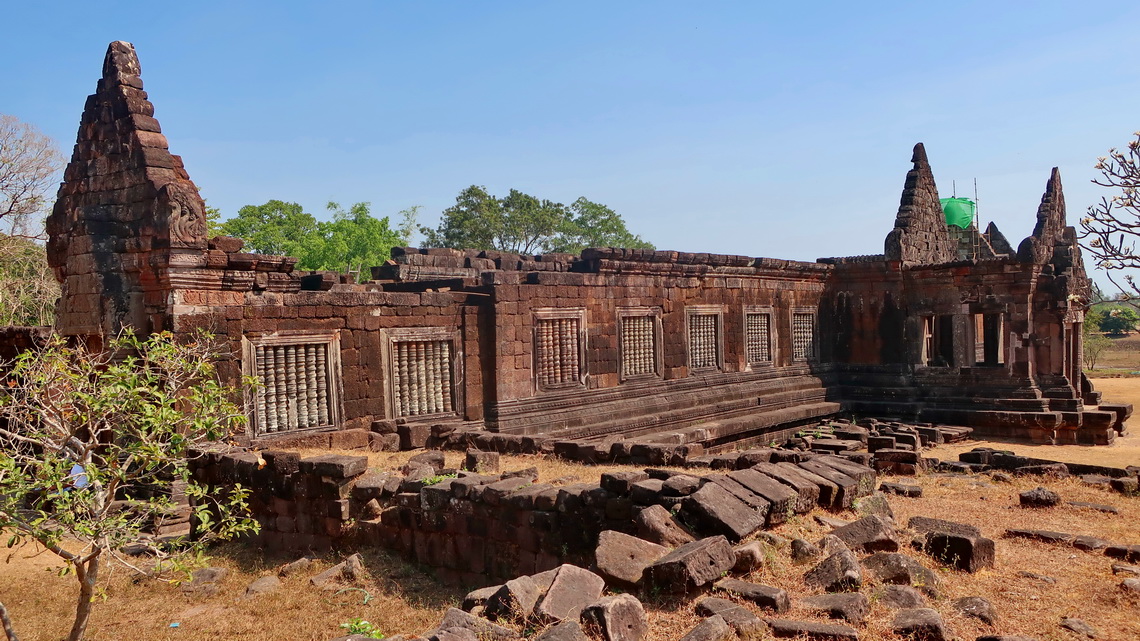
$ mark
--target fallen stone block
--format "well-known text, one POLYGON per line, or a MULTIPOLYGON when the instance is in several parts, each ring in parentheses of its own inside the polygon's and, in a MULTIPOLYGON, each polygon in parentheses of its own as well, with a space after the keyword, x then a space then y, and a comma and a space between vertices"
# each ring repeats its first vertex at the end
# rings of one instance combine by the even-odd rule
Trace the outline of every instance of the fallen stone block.
POLYGON ((506 582, 486 603, 484 613, 491 620, 504 620, 521 622, 530 618, 541 595, 541 590, 531 577, 525 575, 506 582))
POLYGON ((1043 487, 1039 487, 1032 490, 1019 493, 1019 502, 1022 507, 1035 508, 1042 508, 1053 507, 1057 505, 1061 502, 1061 498, 1057 493, 1043 487))
POLYGON ((470 449, 466 451, 463 469, 481 474, 495 474, 499 472, 500 466, 500 454, 497 452, 490 452, 470 449))
POLYGON ((767 516, 767 524, 771 526, 782 523, 794 513, 799 502, 799 496, 794 490, 774 479, 752 469, 731 471, 726 476, 766 500, 770 505, 770 510, 767 516))
POLYGON ((862 593, 838 593, 812 596, 806 597, 801 600, 801 604, 809 609, 825 613, 831 618, 844 620, 852 623, 859 624, 865 620, 869 610, 869 601, 862 593))
POLYGON ((1065 478, 1069 476, 1069 468, 1063 463, 1049 463, 1045 464, 1027 465, 1014 468, 1011 472, 1016 476, 1034 476, 1032 475, 1046 476, 1057 479, 1065 478))
POLYGON ((645 508, 638 512, 634 520, 637 534, 639 538, 667 547, 677 547, 696 540, 665 508, 658 505, 654 505, 645 508))
POLYGON ((417 423, 409 423, 397 426, 397 431, 400 441, 400 449, 406 451, 425 447, 431 434, 429 425, 417 423))
POLYGON ((736 634, 721 615, 713 615, 704 619, 681 638, 681 641, 732 641, 736 638, 736 634))
POLYGON ((1074 507, 1083 508, 1111 514, 1119 514, 1120 512, 1118 508, 1112 506, 1101 504, 1078 501, 1070 501, 1065 504, 1074 507))
POLYGON ((856 463, 848 459, 838 456, 828 455, 814 458, 813 462, 829 466, 841 473, 855 480, 857 496, 867 496, 874 491, 877 474, 873 468, 856 463))
POLYGON ((581 616, 583 624, 598 631, 605 641, 639 641, 648 633, 648 618, 640 601, 629 593, 605 597, 584 608, 581 616))
POLYGON ((661 493, 664 496, 682 497, 690 495, 697 491, 701 484, 701 480, 697 477, 681 474, 671 476, 663 482, 661 493))
POLYGON ((1095 628, 1086 622, 1080 619, 1069 617, 1063 617, 1060 623, 1061 627, 1076 633, 1092 639, 1098 638, 1098 634, 1095 628))
POLYGON ((747 609, 732 601, 717 597, 706 597, 697 602, 696 609, 697 613, 702 616, 719 616, 743 638, 753 638, 763 634, 767 627, 762 619, 747 609))
POLYGON ((759 541, 753 541, 746 544, 734 548, 735 558, 735 563, 732 571, 737 574, 747 574, 755 570, 762 568, 766 563, 767 555, 764 544, 759 541))
POLYGON ((705 477, 705 483, 714 483, 720 486, 742 502, 759 513, 764 518, 766 523, 770 523, 771 504, 764 498, 756 494, 736 481, 723 474, 716 474, 705 477))
POLYGON ((839 592, 858 591, 862 585, 862 570, 857 558, 850 550, 842 549, 829 556, 805 574, 804 580, 810 586, 822 589, 829 592, 839 592))
POLYGON ((599 599, 605 587, 605 582, 601 577, 589 571, 570 564, 564 564, 557 569, 549 588, 535 612, 541 619, 560 621, 577 619, 584 608, 599 599))
POLYGON ((852 503, 858 496, 858 483, 848 475, 839 472, 833 468, 813 460, 802 461, 798 464, 800 468, 819 476, 831 482, 835 486, 836 490, 832 506, 837 508, 846 509, 851 507, 852 503))
POLYGON ((599 534, 599 543, 595 552, 596 563, 599 574, 611 584, 630 586, 639 584, 646 568, 654 562, 669 553, 669 548, 616 531, 608 530, 599 534))
POLYGON ((919 641, 950 641, 951 636, 938 612, 928 608, 913 608, 899 611, 892 624, 892 631, 901 636, 919 641))
POLYGON ((1075 535, 1067 533, 1044 530, 1014 528, 1006 529, 1005 536, 1009 538, 1023 538, 1037 540, 1057 544, 1066 545, 1070 545, 1075 538, 1075 535))
POLYGON ((472 613, 477 615, 482 613, 485 608, 486 604, 503 586, 501 585, 494 585, 477 589, 470 592, 465 596, 461 604, 461 609, 467 612, 472 613))
POLYGON ((884 585, 877 594, 879 602, 888 607, 895 609, 904 609, 925 607, 926 600, 922 593, 910 586, 906 585, 884 585))
POLYGON ((1072 542, 1073 547, 1085 551, 1094 551, 1104 549, 1111 545, 1109 541, 1096 537, 1085 535, 1079 535, 1074 538, 1072 542))
POLYGON ((1140 577, 1140 566, 1129 565, 1117 563, 1112 564, 1112 571, 1114 575, 1122 575, 1136 577, 1140 577))
POLYGON ((793 463, 788 462, 774 463, 778 470, 790 477, 800 478, 815 485, 819 488, 819 496, 817 500, 818 505, 825 508, 842 507, 840 503, 840 490, 837 484, 821 476, 804 469, 793 463))
POLYGON ((1122 559, 1129 563, 1136 563, 1140 562, 1140 545, 1121 545, 1116 544, 1108 546, 1104 550, 1104 554, 1112 558, 1122 559))
POLYGON ((860 497, 854 501, 853 506, 856 512, 862 516, 878 516, 893 526, 894 522, 894 514, 886 495, 880 492, 874 492, 868 495, 860 497))
POLYGON ((845 625, 783 619, 768 619, 767 623, 772 636, 778 638, 798 638, 822 641, 856 641, 858 637, 858 630, 845 625))
POLYGON ((648 480, 649 476, 645 472, 635 471, 617 471, 619 472, 605 473, 601 475, 600 485, 607 490, 618 496, 628 496, 632 489, 632 485, 641 481, 648 480))
POLYGON ((709 584, 720 578, 722 574, 731 570, 735 563, 735 553, 725 537, 715 536, 688 543, 674 550, 648 567, 644 574, 644 589, 666 593, 681 593, 688 592, 709 584))
POLYGON ((283 585, 277 576, 265 576, 257 579, 250 584, 243 595, 242 599, 247 600, 263 594, 271 593, 277 591, 283 585))
POLYGON ((931 532, 947 532, 966 536, 981 537, 981 531, 977 528, 971 525, 958 523, 946 520, 928 517, 917 516, 909 519, 907 525, 908 529, 913 530, 921 534, 925 534, 931 532))
POLYGON ((787 611, 790 607, 790 600, 785 590, 761 584, 747 582, 732 578, 724 578, 714 583, 714 588, 750 601, 764 608, 780 613, 787 611))
POLYGON ((879 489, 882 492, 910 498, 920 498, 923 494, 923 490, 921 486, 890 482, 881 482, 879 489))
POLYGON ((1126 496, 1134 496, 1140 493, 1140 479, 1134 476, 1118 478, 1112 479, 1109 484, 1112 489, 1126 496))
POLYGON ((776 464, 764 462, 754 465, 751 469, 761 473, 788 487, 797 493, 798 497, 794 510, 798 513, 808 513, 819 503, 820 486, 808 480, 804 476, 788 472, 776 464))
POLYGON ((659 504, 664 481, 650 478, 631 484, 629 497, 637 504, 642 505, 650 505, 659 504))
POLYGON ((429 466, 437 475, 441 472, 445 465, 445 457, 442 451, 434 450, 430 450, 413 456, 401 467, 401 471, 406 475, 411 471, 421 466, 429 466))
POLYGON ((355 477, 367 471, 368 460, 366 456, 356 456, 329 454, 305 458, 300 461, 300 469, 302 473, 327 477, 338 480, 355 477))
POLYGON ((791 558, 796 563, 805 563, 819 558, 822 554, 822 550, 817 546, 806 540, 797 538, 791 542, 791 558))
POLYGON ((739 541, 764 526, 764 517, 716 483, 706 483, 701 489, 684 499, 682 506, 687 520, 703 531, 723 535, 733 541, 739 541))
POLYGON ((955 568, 973 573, 985 568, 993 567, 995 562, 995 544, 993 540, 983 537, 976 537, 946 532, 927 532, 925 542, 924 551, 931 556, 955 568))
POLYGON ((994 606, 989 600, 983 597, 973 596, 956 599, 953 603, 954 609, 969 617, 977 619, 988 625, 995 625, 997 620, 997 615, 994 606))
POLYGON ((880 552, 872 555, 864 560, 864 567, 882 583, 912 586, 933 597, 937 597, 940 580, 936 573, 927 568, 915 559, 899 553, 880 552))
POLYGON ((858 520, 832 531, 831 534, 837 537, 853 550, 869 552, 884 551, 895 551, 899 548, 893 528, 882 518, 872 515, 858 520))
POLYGON ((456 608, 449 608, 437 628, 423 634, 429 638, 441 632, 460 629, 470 631, 481 641, 515 641, 520 636, 509 628, 499 625, 456 608))
POLYGON ((534 641, 590 641, 577 620, 571 621, 564 621, 548 628, 536 637, 534 641))

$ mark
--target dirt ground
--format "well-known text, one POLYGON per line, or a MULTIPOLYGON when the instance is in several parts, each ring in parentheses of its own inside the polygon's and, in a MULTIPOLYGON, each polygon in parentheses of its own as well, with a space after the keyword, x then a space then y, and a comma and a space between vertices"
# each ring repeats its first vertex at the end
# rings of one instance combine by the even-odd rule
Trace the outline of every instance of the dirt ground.
MULTIPOLYGON (((1116 542, 1140 545, 1140 501, 1072 480, 1016 479, 1011 483, 996 482, 987 476, 924 475, 891 479, 923 486, 924 497, 889 499, 900 527, 912 516, 933 516, 973 524, 997 542, 997 567, 971 575, 953 571, 920 554, 915 555, 942 577, 941 595, 928 604, 941 613, 958 639, 967 641, 986 633, 1029 634, 1043 641, 1074 641, 1080 637, 1059 627, 1062 616, 1076 616, 1096 627, 1102 640, 1121 641, 1140 639, 1140 602, 1119 590, 1120 579, 1111 573, 1112 560, 1100 554, 1001 536, 1008 527, 1031 527, 1098 536, 1116 542), (1068 506, 1033 512, 1017 507, 1017 492, 1043 484, 1059 492, 1066 501, 1083 501, 1111 505, 1121 512, 1116 515, 1068 506), (976 595, 991 599, 999 612, 998 626, 991 628, 957 613, 951 603, 957 598, 976 595), (1028 571, 1056 579, 1052 584, 1018 575, 1028 571)), ((258 551, 235 545, 215 550, 210 564, 230 570, 217 595, 185 595, 177 584, 133 577, 120 569, 104 583, 87 638, 110 641, 166 639, 290 639, 324 641, 343 634, 338 625, 356 617, 366 618, 387 634, 422 632, 434 626, 448 606, 456 605, 467 590, 443 587, 428 573, 380 550, 364 552, 371 576, 359 589, 334 595, 308 586, 308 577, 338 561, 342 555, 327 554, 310 573, 284 579, 284 590, 247 600, 241 598, 246 586, 292 558, 263 558, 258 551)), ((74 608, 76 579, 55 575, 59 565, 52 555, 26 547, 7 551, 0 566, 0 599, 9 607, 17 631, 25 641, 54 641, 64 637, 74 608)), ((1108 447, 1048 446, 1000 444, 1001 448, 1043 458, 1118 466, 1140 463, 1140 436, 1133 434, 1108 447)), ((652 641, 675 641, 699 620, 690 601, 648 603, 652 641)), ((771 549, 770 564, 745 579, 788 589, 794 604, 812 592, 801 580, 806 567, 793 564, 785 549, 771 549)), ((607 469, 528 456, 503 457, 504 470, 538 466, 541 481, 590 481, 607 469)), ((871 615, 859 638, 871 641, 895 641, 888 629, 894 613, 879 601, 875 585, 863 589, 872 601, 871 615)), ((1140 403, 1140 377, 1094 380, 1109 401, 1140 403)), ((828 530, 808 515, 796 517, 773 531, 779 535, 817 540, 828 530)), ((931 450, 930 455, 947 460, 983 443, 975 441, 931 450)), ((370 455, 372 466, 392 469, 412 453, 370 455)), ((807 611, 795 607, 786 617, 813 618, 807 611)), ((448 453, 448 464, 458 464, 460 453, 448 453)), ((852 520, 858 515, 848 512, 832 515, 852 520)))

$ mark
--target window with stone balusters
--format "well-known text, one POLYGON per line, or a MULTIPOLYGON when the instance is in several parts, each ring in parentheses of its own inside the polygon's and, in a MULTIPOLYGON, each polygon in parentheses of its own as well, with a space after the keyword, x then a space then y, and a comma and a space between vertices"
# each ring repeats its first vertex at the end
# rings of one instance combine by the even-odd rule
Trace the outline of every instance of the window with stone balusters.
POLYGON ((535 380, 538 390, 549 390, 583 386, 585 382, 586 371, 585 354, 585 339, 586 333, 585 310, 581 308, 534 310, 534 338, 535 380))
POLYGON ((817 357, 816 316, 814 312, 802 311, 797 311, 792 313, 792 342, 793 360, 800 361, 813 359, 817 357))
POLYGON ((461 362, 457 351, 458 339, 455 330, 443 328, 398 328, 384 331, 384 359, 387 364, 387 379, 389 415, 393 417, 423 417, 458 413, 459 401, 459 371, 456 365, 461 362))
POLYGON ((254 377, 258 383, 252 392, 251 425, 256 436, 310 429, 334 427, 340 423, 340 377, 339 340, 336 333, 279 335, 243 340, 243 374, 254 377))
POLYGON ((618 308, 619 326, 620 375, 622 380, 658 376, 660 372, 660 311, 655 308, 618 308))
POLYGON ((747 363, 751 365, 771 363, 773 359, 772 321, 772 312, 770 307, 745 307, 745 352, 747 363))
POLYGON ((700 371, 704 370, 719 369, 722 364, 721 342, 722 328, 722 309, 718 306, 695 306, 687 309, 687 324, 689 357, 688 362, 690 370, 700 371))

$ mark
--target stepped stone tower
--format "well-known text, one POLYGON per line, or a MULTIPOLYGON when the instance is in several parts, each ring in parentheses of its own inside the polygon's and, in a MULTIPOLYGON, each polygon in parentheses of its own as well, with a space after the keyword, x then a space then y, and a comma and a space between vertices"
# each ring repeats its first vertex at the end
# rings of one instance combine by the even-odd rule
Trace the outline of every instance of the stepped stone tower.
POLYGON ((58 330, 68 336, 111 337, 127 327, 146 333, 168 328, 172 268, 194 265, 207 247, 205 205, 178 156, 171 154, 140 78, 140 66, 132 44, 120 41, 109 44, 96 92, 87 98, 74 151, 53 211, 47 221, 49 262, 63 289, 57 306, 58 330))
POLYGON ((885 255, 887 260, 903 262, 909 264, 938 264, 952 261, 956 258, 955 244, 948 231, 931 168, 923 144, 919 143, 914 146, 912 159, 913 167, 907 175, 894 228, 885 240, 885 255))

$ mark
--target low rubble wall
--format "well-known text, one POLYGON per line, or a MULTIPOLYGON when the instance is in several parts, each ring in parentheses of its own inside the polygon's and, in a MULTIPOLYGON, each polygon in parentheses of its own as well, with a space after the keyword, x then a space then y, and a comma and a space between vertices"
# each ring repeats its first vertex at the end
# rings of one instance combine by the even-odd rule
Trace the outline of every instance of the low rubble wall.
POLYGON ((229 450, 202 452, 191 466, 195 480, 216 488, 215 495, 236 484, 252 489, 251 510, 262 529, 253 542, 268 551, 324 550, 334 546, 377 546, 397 551, 407 558, 435 569, 440 580, 454 584, 479 585, 552 569, 566 562, 590 567, 601 531, 636 533, 645 526, 640 514, 651 506, 662 506, 666 521, 672 518, 702 537, 720 534, 737 541, 762 528, 776 525, 795 512, 803 513, 818 507, 849 508, 855 498, 873 493, 876 474, 871 468, 846 458, 798 451, 760 449, 738 452, 731 463, 722 454, 719 471, 705 468, 705 477, 664 470, 631 471, 602 474, 599 482, 562 485, 538 482, 535 468, 498 473, 496 453, 469 452, 467 471, 443 469, 443 452, 429 451, 415 457, 399 471, 368 470, 368 457, 334 454, 303 458, 294 452, 229 450))

